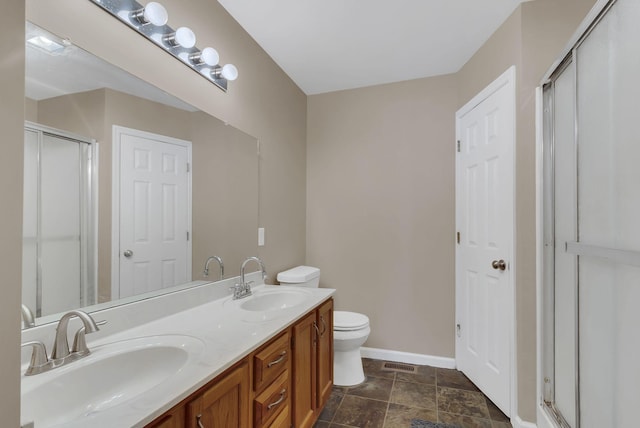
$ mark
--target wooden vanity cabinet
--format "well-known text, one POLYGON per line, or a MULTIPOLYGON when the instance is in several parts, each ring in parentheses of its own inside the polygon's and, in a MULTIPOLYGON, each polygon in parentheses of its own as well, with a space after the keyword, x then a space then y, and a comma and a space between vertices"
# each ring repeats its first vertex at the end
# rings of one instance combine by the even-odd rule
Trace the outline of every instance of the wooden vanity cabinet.
POLYGON ((293 427, 298 428, 312 427, 330 396, 332 386, 333 370, 333 300, 329 299, 315 310, 294 325, 292 335, 293 369, 293 390, 295 394, 293 398, 293 427))
POLYGON ((320 329, 318 342, 317 357, 317 417, 328 401, 333 387, 333 360, 334 354, 333 343, 333 300, 329 300, 322 304, 317 311, 317 323, 320 329))
POLYGON ((249 364, 245 361, 218 380, 213 383, 196 397, 186 404, 186 419, 188 428, 207 428, 211 427, 250 428, 249 381, 249 364))
POLYGON ((314 309, 291 327, 285 329, 277 336, 151 423, 145 428, 209 428, 213 427, 236 428, 305 428, 313 426, 331 393, 333 373, 333 300, 329 299, 314 309))
POLYGON ((145 428, 184 428, 186 418, 185 414, 186 410, 184 406, 177 406, 158 418, 149 425, 145 428))
POLYGON ((289 427, 290 421, 291 385, 290 381, 291 363, 290 331, 288 329, 253 354, 253 381, 254 387, 253 410, 254 428, 282 426, 289 427))

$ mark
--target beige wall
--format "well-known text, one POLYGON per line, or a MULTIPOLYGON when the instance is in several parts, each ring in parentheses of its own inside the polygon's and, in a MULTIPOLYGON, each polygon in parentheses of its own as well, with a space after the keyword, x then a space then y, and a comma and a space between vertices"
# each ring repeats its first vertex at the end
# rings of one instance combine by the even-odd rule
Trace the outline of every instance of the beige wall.
POLYGON ((228 93, 224 93, 155 46, 87 0, 61 0, 54 2, 27 0, 27 13, 30 20, 60 36, 69 37, 73 42, 173 95, 259 139, 261 147, 260 182, 260 223, 266 230, 266 246, 259 248, 259 255, 265 260, 269 273, 269 281, 273 281, 277 272, 292 265, 303 263, 305 258, 305 240, 306 96, 216 1, 196 0, 188 2, 168 0, 163 3, 169 11, 170 25, 188 24, 198 36, 198 46, 212 45, 219 51, 223 62, 231 62, 238 66, 240 75, 237 81, 231 82, 228 93))
POLYGON ((321 285, 337 289, 336 309, 362 312, 370 316, 371 334, 366 346, 409 352, 450 357, 454 355, 454 130, 454 116, 457 99, 455 76, 450 75, 353 90, 310 96, 308 101, 307 180, 307 263, 321 269, 321 285))
POLYGON ((0 263, 2 298, 0 302, 0 359, 0 405, 1 425, 9 427, 19 427, 20 409, 19 401, 20 379, 19 375, 20 355, 21 252, 15 250, 21 248, 22 236, 22 200, 24 117, 25 106, 24 95, 24 22, 24 2, 20 0, 12 0, 4 2, 0 18, 0 49, 2 56, 0 63, 0 100, 0 128, 2 132, 0 164, 0 221, 0 263))
POLYGON ((313 96, 308 100, 307 213, 307 262, 322 269, 322 285, 338 288, 336 308, 364 312, 371 318, 372 332, 366 346, 449 357, 454 357, 454 274, 453 267, 454 201, 454 170, 453 149, 455 112, 512 65, 516 66, 517 97, 516 186, 516 259, 517 363, 519 407, 515 413, 527 421, 535 421, 536 369, 535 262, 535 88, 595 0, 538 0, 522 4, 455 75, 313 96))

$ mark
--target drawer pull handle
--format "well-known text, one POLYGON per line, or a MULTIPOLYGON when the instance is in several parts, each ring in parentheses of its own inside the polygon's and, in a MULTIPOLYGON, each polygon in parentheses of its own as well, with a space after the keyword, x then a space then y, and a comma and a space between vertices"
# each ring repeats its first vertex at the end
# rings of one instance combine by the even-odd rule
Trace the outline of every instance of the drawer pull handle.
POLYGON ((202 416, 203 415, 199 414, 196 416, 196 420, 198 428, 205 428, 201 421, 202 416))
POLYGON ((286 389, 282 389, 280 393, 280 395, 279 399, 272 403, 267 406, 267 410, 271 410, 274 407, 278 405, 284 401, 286 396, 286 389))
POLYGON ((274 365, 278 364, 284 360, 286 356, 286 350, 280 354, 280 357, 273 361, 267 364, 267 368, 271 368, 274 365))

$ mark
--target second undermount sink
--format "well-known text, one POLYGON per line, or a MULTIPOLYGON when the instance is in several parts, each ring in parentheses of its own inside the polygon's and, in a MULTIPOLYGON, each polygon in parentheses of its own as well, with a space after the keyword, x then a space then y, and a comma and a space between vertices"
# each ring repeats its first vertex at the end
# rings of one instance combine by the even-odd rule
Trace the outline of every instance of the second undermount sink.
POLYGON ((240 317, 243 321, 255 323, 270 321, 287 315, 298 306, 306 302, 312 294, 308 289, 294 287, 265 285, 254 289, 252 294, 248 297, 236 300, 229 299, 225 304, 239 309, 241 313, 240 317))
POLYGON ((197 360, 204 350, 203 342, 193 337, 180 335, 162 335, 126 340, 94 347, 90 356, 44 374, 22 377, 21 418, 23 422, 35 422, 35 427, 59 427, 72 425, 94 415, 139 397, 180 373, 183 369, 197 360))
POLYGON ((249 311, 276 311, 291 308, 304 302, 309 297, 309 292, 301 289, 262 289, 254 292, 253 296, 240 303, 239 307, 244 310, 249 311))

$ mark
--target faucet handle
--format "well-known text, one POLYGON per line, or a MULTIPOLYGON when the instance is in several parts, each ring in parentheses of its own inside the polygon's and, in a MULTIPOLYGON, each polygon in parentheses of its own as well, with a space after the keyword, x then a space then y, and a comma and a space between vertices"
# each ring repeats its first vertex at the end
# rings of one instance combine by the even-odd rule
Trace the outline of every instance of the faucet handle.
MULTIPOLYGON (((76 332, 74 339, 71 352, 82 356, 89 355, 90 351, 87 346, 86 341, 86 330, 84 325, 76 332)), ((107 324, 106 320, 95 322, 96 326, 101 326, 107 324)))
POLYGON ((46 346, 41 341, 30 341, 30 342, 21 343, 21 347, 31 347, 32 351, 30 363, 25 373, 26 377, 27 376, 33 375, 41 373, 45 371, 49 368, 50 362, 47 356, 46 346))

